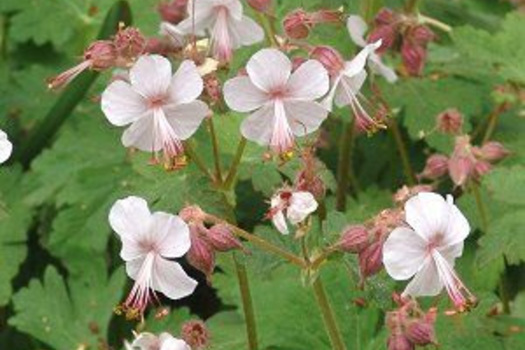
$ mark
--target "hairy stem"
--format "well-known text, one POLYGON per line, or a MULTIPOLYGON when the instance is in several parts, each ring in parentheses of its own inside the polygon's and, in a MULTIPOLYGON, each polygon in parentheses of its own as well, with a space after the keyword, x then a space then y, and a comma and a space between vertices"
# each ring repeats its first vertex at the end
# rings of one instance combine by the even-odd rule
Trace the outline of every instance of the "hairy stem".
POLYGON ((486 209, 481 197, 481 194, 479 190, 479 185, 475 184, 472 187, 472 192, 474 196, 478 212, 480 216, 481 220, 481 224, 483 232, 486 234, 488 230, 488 218, 486 209))
POLYGON ((410 163, 410 159, 398 125, 396 120, 393 118, 389 118, 389 129, 393 137, 395 142, 402 161, 403 169, 406 179, 408 185, 412 186, 416 183, 416 179, 412 168, 410 163))
POLYGON ((215 130, 214 123, 212 117, 211 117, 207 119, 207 121, 211 137, 212 143, 213 152, 215 169, 215 176, 218 184, 222 183, 223 178, 222 177, 221 163, 219 146, 217 136, 215 130))
POLYGON ((228 173, 226 178, 224 182, 224 188, 226 189, 230 189, 237 174, 239 164, 240 164, 247 142, 247 140, 243 137, 242 136, 239 142, 235 156, 228 173))
POLYGON ((339 154, 337 174, 336 210, 343 211, 346 209, 346 196, 349 185, 352 181, 352 187, 355 192, 357 192, 357 187, 354 180, 352 162, 354 138, 355 133, 354 130, 354 121, 346 124, 340 137, 339 146, 339 154))
POLYGON ((313 284, 314 293, 318 305, 321 312, 325 327, 332 345, 332 349, 337 350, 346 350, 346 347, 339 329, 337 323, 334 312, 330 304, 328 299, 323 285, 319 276, 313 284))
POLYGON ((246 325, 246 329, 248 341, 248 350, 254 350, 258 349, 257 332, 253 302, 251 295, 247 271, 244 264, 238 260, 234 252, 233 259, 236 270, 240 293, 243 307, 243 311, 245 319, 246 325))
POLYGON ((500 103, 496 108, 488 117, 488 123, 482 140, 482 144, 488 142, 491 138, 496 128, 499 118, 500 114, 504 112, 505 111, 507 107, 506 103, 500 103))
POLYGON ((185 142, 184 146, 185 150, 186 153, 199 169, 205 175, 213 181, 214 181, 214 178, 202 160, 194 150, 194 146, 193 142, 190 140, 186 142, 185 142))

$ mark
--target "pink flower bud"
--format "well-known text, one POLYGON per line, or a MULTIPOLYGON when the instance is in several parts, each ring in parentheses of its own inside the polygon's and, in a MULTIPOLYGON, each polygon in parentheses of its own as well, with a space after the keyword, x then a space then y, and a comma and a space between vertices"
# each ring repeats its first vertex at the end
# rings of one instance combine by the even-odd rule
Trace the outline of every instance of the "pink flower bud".
POLYGON ((438 115, 436 118, 437 127, 439 131, 445 133, 456 134, 460 132, 462 128, 463 124, 463 117, 461 113, 455 108, 451 108, 446 110, 438 115))
POLYGON ((339 240, 334 247, 344 252, 354 253, 358 253, 367 247, 370 243, 370 239, 368 230, 364 226, 360 225, 355 225, 345 228, 339 240))
POLYGON ((380 271, 383 265, 382 258, 383 242, 378 241, 371 244, 363 250, 359 252, 359 264, 362 278, 365 278, 375 274, 380 271))
POLYGON ((169 2, 162 2, 157 6, 157 10, 162 20, 173 24, 177 24, 185 18, 187 11, 186 12, 188 0, 174 0, 169 2))
POLYGON ((303 57, 297 56, 292 58, 292 71, 294 71, 298 69, 307 59, 303 57))
POLYGON ((371 31, 368 37, 368 42, 371 43, 375 42, 382 39, 382 45, 375 51, 380 54, 386 52, 390 48, 394 46, 398 35, 397 26, 388 24, 390 25, 382 25, 378 26, 371 31))
POLYGON ((463 186, 467 181, 472 174, 474 170, 474 161, 470 157, 466 156, 456 156, 453 154, 449 161, 449 175, 456 186, 463 186))
POLYGON ((202 223, 204 220, 206 215, 204 211, 198 206, 194 205, 190 206, 187 206, 182 209, 179 213, 179 217, 184 221, 189 224, 193 222, 202 223))
POLYGON ((223 252, 229 251, 235 249, 242 249, 242 245, 240 241, 235 237, 231 230, 227 225, 223 224, 216 224, 209 229, 207 237, 209 242, 215 250, 223 252))
POLYGON ((376 15, 374 19, 374 23, 376 26, 383 25, 389 25, 397 21, 399 15, 387 8, 381 8, 376 15))
POLYGON ((291 12, 286 15, 283 21, 283 25, 285 33, 289 38, 296 39, 305 39, 309 34, 314 24, 312 19, 310 15, 302 9, 298 9, 291 12))
POLYGON ((181 329, 181 338, 190 346, 192 350, 200 350, 205 348, 209 345, 210 335, 205 323, 199 320, 192 320, 183 323, 181 329))
POLYGON ((341 54, 334 48, 330 46, 316 46, 310 53, 310 57, 319 61, 327 70, 331 76, 335 76, 344 68, 345 62, 341 54))
POLYGON ((107 69, 115 65, 115 62, 117 58, 117 53, 115 47, 111 41, 103 40, 99 40, 94 42, 85 50, 84 55, 84 60, 91 62, 90 68, 96 70, 102 70, 107 69))
POLYGON ((429 42, 435 39, 435 35, 431 29, 424 25, 417 25, 410 30, 408 34, 410 39, 411 40, 416 43, 420 45, 425 45, 429 42))
POLYGON ((272 4, 273 0, 247 0, 248 4, 255 10, 262 13, 267 13, 270 8, 272 4))
POLYGON ((321 10, 311 13, 311 16, 313 23, 317 24, 326 23, 341 23, 342 21, 342 12, 337 10, 321 10))
POLYGON ((501 143, 495 141, 491 141, 484 144, 481 148, 479 153, 482 158, 486 160, 491 162, 498 161, 506 157, 510 154, 510 151, 505 148, 501 143))
POLYGON ((401 49, 401 53, 403 64, 405 68, 410 75, 417 76, 421 75, 425 64, 427 53, 426 48, 421 45, 404 40, 401 49))
POLYGON ((478 179, 480 178, 484 175, 488 173, 492 170, 492 166, 489 162, 482 160, 476 160, 474 164, 473 174, 477 180, 478 179))
POLYGON ((420 177, 434 180, 439 178, 445 175, 448 171, 449 161, 447 156, 439 154, 433 154, 427 159, 425 167, 420 175, 420 177))
POLYGON ((139 29, 132 27, 126 27, 128 28, 121 29, 117 32, 113 40, 115 46, 118 54, 125 61, 129 60, 133 60, 143 53, 146 47, 146 39, 142 34, 139 29))
POLYGON ((408 338, 401 334, 394 334, 390 335, 387 341, 387 346, 388 350, 411 350, 415 349, 415 345, 414 344, 410 342, 408 338))
POLYGON ((210 244, 202 237, 201 232, 207 230, 205 227, 199 224, 190 224, 190 232, 191 246, 186 256, 189 264, 204 274, 209 282, 211 281, 211 277, 213 273, 215 265, 215 254, 210 244))
POLYGON ((430 344, 436 344, 436 339, 434 327, 433 323, 431 323, 423 319, 409 321, 405 328, 404 334, 410 342, 420 346, 424 346, 430 344))

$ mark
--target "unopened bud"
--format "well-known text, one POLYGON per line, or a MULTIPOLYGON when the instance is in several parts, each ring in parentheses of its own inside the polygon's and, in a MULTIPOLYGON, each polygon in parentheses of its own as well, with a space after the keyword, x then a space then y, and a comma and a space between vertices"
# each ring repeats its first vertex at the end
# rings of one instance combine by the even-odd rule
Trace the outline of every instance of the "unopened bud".
POLYGON ((189 223, 194 222, 202 223, 204 220, 206 215, 204 211, 198 206, 194 205, 190 206, 187 206, 182 209, 179 213, 179 217, 184 221, 189 224, 189 223))
POLYGON ((449 161, 447 156, 440 154, 433 154, 427 159, 425 167, 423 171, 420 175, 420 177, 434 180, 439 178, 445 175, 448 171, 448 166, 449 161))
POLYGON ((188 0, 173 0, 168 2, 162 2, 158 5, 157 10, 162 20, 173 24, 177 24, 185 18, 187 10, 187 6, 188 0))
POLYGON ((113 41, 116 49, 119 56, 125 60, 133 60, 142 54, 143 54, 146 47, 146 39, 142 34, 139 29, 132 27, 126 27, 128 28, 121 29, 116 33, 113 41))
POLYGON ((223 252, 229 251, 234 249, 238 249, 242 248, 242 244, 234 235, 231 230, 229 226, 224 224, 217 224, 208 229, 208 239, 213 248, 218 251, 223 252))
POLYGON ((307 59, 303 57, 297 56, 292 58, 292 72, 296 71, 303 63, 307 61, 307 59))
POLYGON ((411 350, 415 349, 415 345, 412 343, 410 341, 407 337, 401 334, 394 334, 390 335, 387 341, 387 346, 388 350, 411 350))
POLYGON ((451 178, 455 185, 459 186, 463 186, 467 181, 472 174, 474 168, 474 164, 473 160, 469 157, 463 156, 457 156, 453 155, 449 161, 449 174, 451 178))
POLYGON ((364 249, 370 244, 370 240, 368 230, 364 226, 360 225, 354 225, 346 228, 343 232, 340 239, 336 244, 336 248, 344 252, 355 253, 359 253, 364 249))
POLYGON ((473 175, 478 179, 492 170, 492 166, 489 162, 482 160, 476 160, 474 164, 473 175))
POLYGON ((384 243, 380 241, 376 241, 364 249, 359 253, 359 264, 362 278, 365 278, 375 274, 380 271, 383 265, 382 258, 383 244, 384 243))
POLYGON ((84 60, 91 62, 90 68, 96 70, 102 70, 107 69, 115 65, 115 62, 117 58, 117 54, 116 49, 114 45, 111 41, 105 40, 99 40, 94 42, 85 50, 84 55, 84 60))
POLYGON ((436 339, 435 332, 433 324, 423 319, 419 320, 411 320, 405 327, 405 336, 413 343, 420 346, 424 346, 430 344, 436 344, 436 339))
POLYGON ((461 113, 455 108, 451 108, 446 110, 438 115, 436 118, 436 122, 438 130, 444 133, 456 134, 460 132, 462 128, 463 124, 463 117, 461 113))
POLYGON ((403 64, 405 68, 410 75, 417 76, 421 75, 424 67, 427 55, 427 49, 421 45, 404 40, 401 49, 401 53, 403 64))
POLYGON ((410 30, 408 36, 409 34, 409 39, 416 43, 420 45, 425 45, 429 42, 435 39, 435 35, 433 31, 431 29, 424 25, 417 25, 410 30))
POLYGON ((330 46, 316 46, 310 53, 310 57, 319 61, 327 70, 331 76, 336 76, 340 71, 344 69, 345 62, 341 54, 334 48, 330 46))
POLYGON ((210 335, 205 323, 199 320, 192 320, 183 323, 181 329, 181 336, 184 341, 190 346, 192 350, 200 350, 206 348, 209 344, 210 335))
POLYGON ((368 37, 368 42, 371 43, 378 42, 376 41, 381 40, 381 46, 374 52, 381 54, 388 50, 389 48, 393 47, 397 38, 397 25, 393 24, 383 25, 378 26, 371 31, 368 37))
POLYGON ((320 10, 315 12, 311 13, 311 17, 314 24, 329 23, 341 23, 342 21, 342 12, 337 10, 320 10))
POLYGON ((283 21, 283 27, 286 34, 289 38, 296 39, 305 39, 309 34, 314 24, 310 14, 302 9, 298 9, 294 11, 289 13, 285 17, 283 21))
POLYGON ((510 154, 510 151, 505 148, 501 143, 495 141, 491 141, 486 143, 481 147, 479 152, 480 156, 484 159, 492 162, 494 161, 498 161, 506 157, 510 154))
POLYGON ((393 11, 387 8, 381 8, 376 15, 374 19, 374 23, 376 26, 383 25, 388 25, 392 24, 397 21, 398 15, 393 11))
POLYGON ((315 175, 311 176, 311 169, 307 169, 300 172, 297 177, 295 182, 297 191, 304 191, 312 193, 317 200, 324 198, 326 191, 326 187, 323 180, 319 176, 315 175))
POLYGON ((206 277, 209 283, 211 281, 211 277, 213 273, 215 265, 215 256, 214 251, 210 244, 199 234, 199 231, 203 229, 206 230, 205 228, 200 226, 196 224, 192 224, 190 227, 190 232, 191 246, 187 254, 187 259, 190 264, 195 268, 203 273, 206 277))
POLYGON ((247 0, 248 4, 255 10, 262 13, 267 13, 270 8, 272 4, 273 0, 247 0))

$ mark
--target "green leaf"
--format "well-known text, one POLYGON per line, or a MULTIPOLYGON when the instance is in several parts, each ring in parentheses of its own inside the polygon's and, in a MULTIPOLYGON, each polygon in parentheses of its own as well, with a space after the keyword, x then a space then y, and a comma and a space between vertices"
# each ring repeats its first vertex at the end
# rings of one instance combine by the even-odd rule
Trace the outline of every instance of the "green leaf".
POLYGON ((484 183, 487 187, 488 191, 492 193, 495 199, 502 202, 517 205, 525 205, 525 190, 523 190, 523 185, 525 182, 525 166, 518 165, 511 167, 497 167, 484 178, 484 183))

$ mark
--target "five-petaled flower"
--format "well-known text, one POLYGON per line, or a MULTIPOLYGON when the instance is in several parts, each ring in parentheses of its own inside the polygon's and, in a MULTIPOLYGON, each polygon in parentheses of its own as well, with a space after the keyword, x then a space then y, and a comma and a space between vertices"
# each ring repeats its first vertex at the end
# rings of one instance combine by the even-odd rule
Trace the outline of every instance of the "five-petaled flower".
POLYGON ((0 163, 4 163, 10 156, 12 152, 13 148, 13 144, 9 141, 8 136, 4 131, 0 130, 0 163))
POLYGON ((405 280, 415 276, 403 292, 403 296, 433 296, 439 294, 444 286, 456 308, 461 311, 467 310, 476 303, 476 299, 465 286, 454 270, 454 261, 462 254, 464 242, 470 231, 470 227, 465 217, 453 203, 453 198, 449 195, 446 200, 436 193, 426 192, 418 194, 407 201, 405 205, 405 219, 410 227, 398 227, 392 231, 384 244, 383 251, 383 262, 389 275, 396 280, 405 280))
POLYGON ((308 60, 302 64, 292 73, 292 63, 284 53, 275 49, 262 49, 251 57, 246 66, 247 76, 236 77, 226 82, 224 86, 224 97, 226 102, 231 109, 241 112, 254 112, 241 124, 241 131, 243 136, 262 145, 269 145, 276 153, 283 154, 291 150, 295 144, 295 136, 301 136, 314 132, 327 116, 328 111, 319 104, 315 100, 325 95, 329 87, 328 73, 321 63, 315 60, 308 60))
POLYGON ((145 200, 138 197, 131 196, 117 201, 109 212, 109 221, 112 228, 119 236, 122 242, 121 258, 126 261, 126 272, 135 282, 129 295, 121 307, 127 317, 132 318, 142 316, 145 309, 150 302, 157 299, 156 290, 173 300, 189 296, 195 289, 197 282, 188 276, 177 262, 167 259, 180 258, 191 248, 189 229, 185 222, 177 216, 162 212, 151 213, 145 200))
POLYGON ((126 343, 126 349, 129 350, 191 350, 190 346, 183 340, 174 337, 170 334, 166 332, 162 333, 158 336, 154 334, 146 332, 144 332, 137 335, 134 341, 130 344, 126 343))
POLYGON ((310 192, 302 191, 294 191, 285 189, 277 192, 271 199, 271 207, 267 215, 271 219, 273 224, 278 231, 283 234, 289 234, 289 231, 286 219, 293 225, 297 225, 302 222, 312 213, 318 208, 318 204, 314 197, 310 192))
POLYGON ((209 114, 209 109, 205 103, 197 99, 203 90, 203 82, 194 63, 187 60, 182 62, 176 73, 172 76, 172 68, 169 60, 159 55, 140 56, 129 72, 129 83, 121 80, 113 81, 103 93, 101 103, 103 111, 108 119, 113 125, 120 126, 131 124, 125 131, 122 137, 123 144, 127 147, 132 146, 144 151, 150 151, 156 153, 162 150, 166 163, 181 155, 184 151, 182 141, 188 139, 198 128, 202 121, 209 114))

